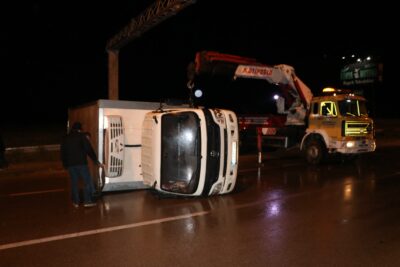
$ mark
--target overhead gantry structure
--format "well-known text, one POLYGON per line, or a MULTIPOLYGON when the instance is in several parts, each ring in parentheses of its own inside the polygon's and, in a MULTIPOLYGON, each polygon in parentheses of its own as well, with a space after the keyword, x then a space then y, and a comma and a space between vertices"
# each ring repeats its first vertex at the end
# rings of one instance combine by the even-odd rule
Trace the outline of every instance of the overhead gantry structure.
POLYGON ((139 15, 131 20, 129 24, 127 25, 107 42, 106 49, 108 53, 108 98, 112 100, 119 100, 119 50, 133 40, 139 37, 144 33, 168 18, 176 14, 188 6, 195 3, 197 0, 158 0, 150 6, 139 15))

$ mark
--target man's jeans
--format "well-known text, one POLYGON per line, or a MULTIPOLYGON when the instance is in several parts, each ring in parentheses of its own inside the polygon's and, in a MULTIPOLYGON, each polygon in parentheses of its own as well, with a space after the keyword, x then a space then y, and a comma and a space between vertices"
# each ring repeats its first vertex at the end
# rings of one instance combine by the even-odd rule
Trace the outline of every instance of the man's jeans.
POLYGON ((75 204, 79 204, 80 203, 79 194, 79 178, 83 178, 84 184, 84 203, 91 203, 92 201, 92 196, 95 190, 94 187, 91 175, 90 174, 89 169, 87 165, 77 165, 79 166, 74 166, 68 167, 68 171, 70 175, 71 180, 72 200, 75 204))

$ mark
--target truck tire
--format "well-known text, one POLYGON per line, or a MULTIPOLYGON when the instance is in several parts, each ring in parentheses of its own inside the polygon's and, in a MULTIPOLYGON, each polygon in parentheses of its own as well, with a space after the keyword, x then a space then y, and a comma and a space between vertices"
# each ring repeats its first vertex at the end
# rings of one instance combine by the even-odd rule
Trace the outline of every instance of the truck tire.
POLYGON ((313 139, 308 142, 307 143, 305 150, 305 156, 308 163, 315 165, 320 164, 325 159, 326 155, 326 148, 324 144, 321 140, 315 139, 313 139))

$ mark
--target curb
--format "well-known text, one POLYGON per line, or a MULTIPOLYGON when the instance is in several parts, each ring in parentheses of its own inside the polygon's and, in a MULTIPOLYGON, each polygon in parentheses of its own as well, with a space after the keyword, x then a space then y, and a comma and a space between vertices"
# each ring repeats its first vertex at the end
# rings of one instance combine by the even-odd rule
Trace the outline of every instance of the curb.
POLYGON ((58 144, 54 144, 52 145, 46 145, 34 146, 16 147, 6 148, 6 153, 9 152, 22 152, 27 153, 31 152, 48 151, 55 151, 60 150, 60 145, 58 144))

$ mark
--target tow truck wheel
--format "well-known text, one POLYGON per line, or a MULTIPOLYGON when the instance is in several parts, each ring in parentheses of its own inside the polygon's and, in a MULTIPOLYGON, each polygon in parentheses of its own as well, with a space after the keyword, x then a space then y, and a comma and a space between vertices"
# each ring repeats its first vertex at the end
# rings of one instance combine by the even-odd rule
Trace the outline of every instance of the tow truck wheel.
POLYGON ((315 165, 321 163, 325 157, 326 153, 326 149, 323 143, 319 140, 313 139, 308 142, 306 146, 305 153, 306 159, 308 163, 315 165))

